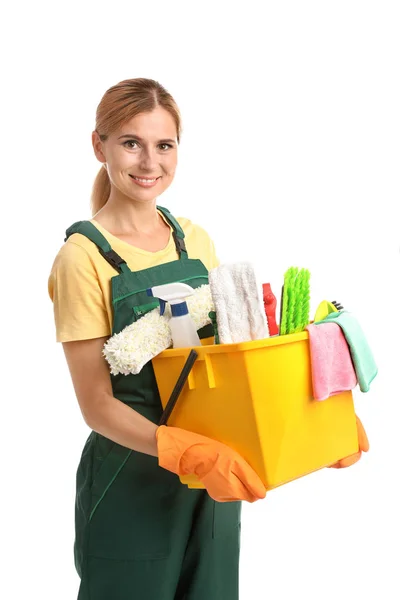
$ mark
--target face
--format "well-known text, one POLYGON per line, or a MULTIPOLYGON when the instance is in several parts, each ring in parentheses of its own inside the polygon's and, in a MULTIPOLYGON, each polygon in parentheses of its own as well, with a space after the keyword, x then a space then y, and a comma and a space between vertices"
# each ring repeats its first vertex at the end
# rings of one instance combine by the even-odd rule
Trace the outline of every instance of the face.
POLYGON ((158 106, 153 111, 138 115, 126 123, 117 131, 110 135, 105 142, 101 141, 98 134, 94 131, 92 135, 92 141, 95 154, 99 161, 106 164, 111 183, 111 195, 120 195, 143 202, 151 201, 164 192, 172 182, 177 164, 177 135, 175 122, 169 112, 158 106))

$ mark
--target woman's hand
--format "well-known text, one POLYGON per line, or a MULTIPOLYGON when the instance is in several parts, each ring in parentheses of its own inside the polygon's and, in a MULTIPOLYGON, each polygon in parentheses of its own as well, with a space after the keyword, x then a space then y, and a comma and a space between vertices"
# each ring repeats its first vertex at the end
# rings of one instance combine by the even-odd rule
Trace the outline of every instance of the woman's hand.
POLYGON ((212 499, 222 502, 244 500, 251 503, 266 496, 266 488, 259 477, 248 463, 235 451, 224 444, 204 436, 182 429, 163 425, 158 428, 156 433, 158 448, 159 465, 164 468, 178 475, 195 474, 202 481, 212 499))
POLYGON ((359 450, 358 452, 347 457, 341 459, 336 463, 330 466, 330 468, 345 468, 350 466, 356 463, 361 457, 363 452, 368 452, 369 448, 369 442, 364 428, 360 420, 356 414, 357 433, 358 433, 359 450))

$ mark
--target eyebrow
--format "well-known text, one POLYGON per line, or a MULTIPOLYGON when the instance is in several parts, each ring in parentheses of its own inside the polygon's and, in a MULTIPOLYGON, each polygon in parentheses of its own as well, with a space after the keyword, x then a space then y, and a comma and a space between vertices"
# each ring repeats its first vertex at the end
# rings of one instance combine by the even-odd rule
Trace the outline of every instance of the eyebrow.
MULTIPOLYGON (((127 138, 133 138, 138 140, 139 141, 143 141, 143 139, 139 136, 135 134, 125 134, 123 135, 118 137, 118 139, 127 138)), ((166 139, 162 139, 157 143, 176 143, 176 140, 168 138, 166 139)))

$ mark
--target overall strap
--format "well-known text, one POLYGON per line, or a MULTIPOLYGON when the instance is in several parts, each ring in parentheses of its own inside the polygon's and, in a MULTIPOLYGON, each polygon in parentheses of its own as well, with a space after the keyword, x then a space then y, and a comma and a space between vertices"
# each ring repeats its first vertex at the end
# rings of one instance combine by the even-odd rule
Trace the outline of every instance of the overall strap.
POLYGON ((74 233, 79 233, 85 236, 93 242, 97 247, 100 253, 111 265, 115 269, 120 273, 125 272, 130 272, 125 260, 120 257, 111 247, 108 241, 102 234, 91 222, 86 220, 87 221, 78 221, 71 225, 66 231, 66 235, 65 242, 74 233))
POLYGON ((178 222, 173 216, 167 208, 159 206, 155 207, 163 214, 166 219, 173 229, 173 237, 178 254, 180 259, 187 259, 188 255, 184 239, 185 235, 181 227, 178 222))

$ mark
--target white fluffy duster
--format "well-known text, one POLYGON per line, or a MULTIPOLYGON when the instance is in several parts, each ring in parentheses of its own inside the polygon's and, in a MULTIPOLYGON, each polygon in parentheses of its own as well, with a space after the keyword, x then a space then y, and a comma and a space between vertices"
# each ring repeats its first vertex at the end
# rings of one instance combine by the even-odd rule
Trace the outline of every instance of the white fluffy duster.
MULTIPOLYGON (((102 352, 110 366, 110 371, 112 375, 123 374, 138 374, 145 364, 161 352, 170 347, 172 343, 169 321, 171 317, 171 312, 168 303, 165 312, 161 317, 159 308, 152 310, 137 321, 126 327, 119 333, 113 335, 105 344, 102 352)), ((209 285, 202 285, 194 290, 194 294, 186 299, 189 312, 197 330, 211 323, 208 313, 215 310, 209 285)))

